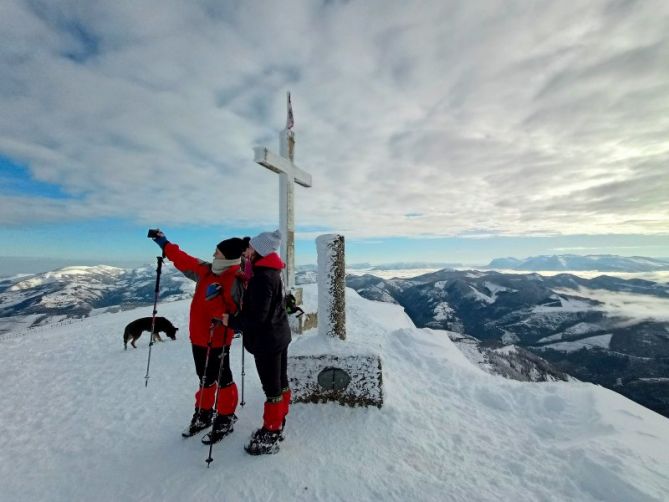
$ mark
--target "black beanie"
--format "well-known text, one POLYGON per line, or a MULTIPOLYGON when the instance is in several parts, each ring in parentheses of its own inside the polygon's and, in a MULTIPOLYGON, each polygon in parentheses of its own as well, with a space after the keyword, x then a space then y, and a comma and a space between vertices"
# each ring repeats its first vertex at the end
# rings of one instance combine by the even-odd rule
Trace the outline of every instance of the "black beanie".
POLYGON ((238 238, 234 238, 226 239, 217 244, 217 249, 224 255, 226 259, 235 259, 240 258, 241 255, 245 250, 248 245, 243 239, 238 238))

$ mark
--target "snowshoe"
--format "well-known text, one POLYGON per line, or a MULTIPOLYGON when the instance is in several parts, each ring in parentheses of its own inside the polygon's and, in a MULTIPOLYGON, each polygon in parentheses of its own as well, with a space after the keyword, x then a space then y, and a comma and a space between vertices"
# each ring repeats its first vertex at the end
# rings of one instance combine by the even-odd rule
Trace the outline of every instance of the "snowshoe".
POLYGON ((255 432, 252 436, 250 442, 244 447, 247 452, 252 455, 273 454, 277 453, 279 451, 280 431, 271 431, 263 427, 255 432))
POLYGON ((232 414, 233 415, 217 415, 214 419, 211 431, 203 436, 202 443, 206 445, 215 444, 234 431, 233 426, 237 419, 236 415, 232 414))
POLYGON ((182 436, 185 438, 190 437, 207 428, 211 426, 212 422, 213 410, 201 410, 196 408, 190 424, 182 433, 182 436))
MULTIPOLYGON (((284 432, 286 421, 287 420, 283 419, 281 429, 277 432, 279 432, 279 435, 278 440, 281 442, 285 440, 285 432, 284 432)), ((266 429, 262 428, 257 430, 251 435, 251 439, 255 439, 258 434, 259 436, 259 434, 266 429)))

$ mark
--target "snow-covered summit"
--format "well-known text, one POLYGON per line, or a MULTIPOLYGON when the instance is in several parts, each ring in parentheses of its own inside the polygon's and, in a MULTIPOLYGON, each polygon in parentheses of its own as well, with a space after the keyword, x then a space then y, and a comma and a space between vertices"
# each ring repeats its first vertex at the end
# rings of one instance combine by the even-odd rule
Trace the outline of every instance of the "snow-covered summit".
MULTIPOLYGON (((180 432, 192 414, 192 394, 197 384, 187 339, 188 300, 159 305, 159 311, 181 328, 177 340, 153 346, 150 385, 144 388, 148 338, 144 335, 137 350, 122 351, 122 327, 132 319, 150 314, 150 307, 90 317, 70 326, 56 326, 29 336, 0 338, 0 422, 5 433, 0 437, 0 491, 4 500, 96 501, 119 500, 392 500, 645 501, 662 500, 669 491, 669 449, 659 447, 669 440, 669 421, 615 393, 591 384, 577 382, 523 383, 486 374, 463 356, 444 331, 415 328, 400 306, 369 301, 347 289, 348 341, 317 339, 315 330, 295 339, 293 352, 314 352, 328 345, 352 344, 361 350, 368 347, 382 356, 385 405, 380 409, 306 404, 294 405, 288 418, 287 437, 277 455, 260 458, 248 456, 241 447, 261 421, 263 395, 250 357, 246 355, 246 407, 238 409, 239 420, 232 435, 214 447, 214 462, 208 470, 204 463, 208 450, 197 438, 181 439, 180 432)), ((236 381, 240 381, 240 343, 233 342, 232 365, 236 381)), ((305 287, 306 303, 315 304, 315 287, 305 287)))

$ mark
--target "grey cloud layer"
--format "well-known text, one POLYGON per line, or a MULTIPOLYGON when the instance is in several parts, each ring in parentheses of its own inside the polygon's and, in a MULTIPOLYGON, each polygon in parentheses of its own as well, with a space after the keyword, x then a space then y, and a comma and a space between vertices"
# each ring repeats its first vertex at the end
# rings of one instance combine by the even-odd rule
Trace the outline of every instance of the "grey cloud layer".
POLYGON ((314 175, 314 188, 297 192, 298 224, 336 229, 356 236, 564 233, 667 233, 669 217, 669 6, 664 2, 413 2, 324 2, 110 2, 88 3, 8 0, 0 8, 0 92, 0 154, 28 163, 37 180, 60 184, 75 197, 68 202, 0 195, 1 224, 106 216, 132 217, 146 223, 270 223, 276 221, 277 179, 251 162, 251 147, 262 143, 276 149, 277 131, 285 120, 284 90, 292 89, 296 119, 298 163, 314 175))

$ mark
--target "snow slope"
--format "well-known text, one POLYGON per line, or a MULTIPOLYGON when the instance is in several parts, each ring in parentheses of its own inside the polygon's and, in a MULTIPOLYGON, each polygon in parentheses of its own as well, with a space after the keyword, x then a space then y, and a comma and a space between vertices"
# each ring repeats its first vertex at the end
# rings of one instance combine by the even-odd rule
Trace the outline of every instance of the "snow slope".
POLYGON ((538 347, 538 350, 552 349, 553 350, 568 352, 578 351, 584 348, 590 348, 597 347, 607 349, 610 347, 610 343, 612 336, 611 334, 604 334, 580 339, 573 341, 559 342, 538 347))
MULTIPOLYGON (((260 425, 263 397, 251 357, 246 357, 246 407, 237 411, 240 418, 234 433, 214 449, 214 461, 208 470, 204 461, 209 450, 196 437, 185 440, 179 435, 192 413, 192 394, 197 384, 186 334, 188 301, 159 305, 159 311, 181 328, 177 341, 153 345, 150 386, 144 387, 148 338, 144 333, 137 350, 122 351, 121 333, 127 321, 150 314, 150 308, 101 315, 47 331, 0 339, 0 426, 0 499, 9 501, 226 500, 392 500, 637 501, 664 500, 669 492, 669 449, 660 446, 669 440, 669 421, 611 391, 587 383, 521 383, 486 374, 469 362, 442 331, 415 328, 399 306, 367 301, 347 289, 348 342, 321 341, 313 331, 294 342, 294 351, 313 352, 320 346, 346 342, 382 354, 385 402, 382 409, 347 408, 336 405, 297 404, 289 415, 286 440, 277 456, 250 457, 241 448, 251 432, 260 425)), ((238 383, 241 357, 238 339, 232 349, 232 364, 238 383)), ((315 290, 312 284, 305 291, 307 303, 315 304, 315 290)))

